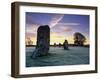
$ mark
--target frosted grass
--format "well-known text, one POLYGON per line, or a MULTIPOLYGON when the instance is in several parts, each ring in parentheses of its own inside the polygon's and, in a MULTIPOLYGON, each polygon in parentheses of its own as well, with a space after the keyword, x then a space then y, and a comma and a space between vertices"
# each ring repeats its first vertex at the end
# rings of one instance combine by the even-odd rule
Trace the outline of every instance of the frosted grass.
POLYGON ((49 54, 45 56, 39 57, 38 57, 35 59, 33 59, 30 57, 35 49, 35 47, 26 47, 26 67, 34 67, 38 66, 36 67, 49 66, 54 66, 69 65, 78 65, 85 64, 89 64, 89 48, 87 47, 69 47, 69 50, 65 50, 61 47, 50 47, 49 54))

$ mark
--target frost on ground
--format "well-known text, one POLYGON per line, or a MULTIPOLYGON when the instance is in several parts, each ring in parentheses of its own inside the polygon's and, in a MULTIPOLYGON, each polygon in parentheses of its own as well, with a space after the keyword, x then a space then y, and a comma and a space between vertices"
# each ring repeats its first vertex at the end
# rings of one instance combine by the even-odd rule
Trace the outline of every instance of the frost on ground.
POLYGON ((45 66, 54 66, 69 65, 78 65, 85 64, 89 64, 89 48, 87 47, 69 47, 69 50, 65 50, 61 47, 50 47, 49 54, 45 56, 39 57, 38 57, 35 59, 33 59, 30 57, 35 49, 35 47, 26 47, 26 67, 34 67, 38 66, 36 67, 45 66))

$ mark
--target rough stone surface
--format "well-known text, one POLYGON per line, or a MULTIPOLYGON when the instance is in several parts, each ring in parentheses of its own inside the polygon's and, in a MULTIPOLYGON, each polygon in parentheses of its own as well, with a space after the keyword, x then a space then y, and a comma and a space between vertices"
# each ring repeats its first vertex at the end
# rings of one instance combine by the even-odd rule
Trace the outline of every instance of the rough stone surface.
POLYGON ((38 56, 42 56, 48 54, 50 42, 50 29, 48 25, 42 25, 44 26, 40 26, 37 31, 37 43, 36 48, 32 55, 32 58, 36 58, 38 56))

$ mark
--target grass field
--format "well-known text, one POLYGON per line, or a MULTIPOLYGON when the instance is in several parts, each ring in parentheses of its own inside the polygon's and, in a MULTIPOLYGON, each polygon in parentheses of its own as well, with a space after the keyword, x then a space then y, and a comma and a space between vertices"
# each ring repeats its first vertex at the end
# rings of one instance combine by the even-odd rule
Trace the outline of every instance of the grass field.
POLYGON ((69 65, 78 65, 85 64, 89 64, 89 47, 77 47, 73 46, 75 47, 69 47, 69 50, 65 50, 61 47, 50 47, 49 54, 45 56, 39 57, 38 57, 35 59, 33 59, 30 57, 35 49, 35 47, 26 47, 26 67, 34 67, 38 66, 36 67, 49 66, 54 66, 69 65))

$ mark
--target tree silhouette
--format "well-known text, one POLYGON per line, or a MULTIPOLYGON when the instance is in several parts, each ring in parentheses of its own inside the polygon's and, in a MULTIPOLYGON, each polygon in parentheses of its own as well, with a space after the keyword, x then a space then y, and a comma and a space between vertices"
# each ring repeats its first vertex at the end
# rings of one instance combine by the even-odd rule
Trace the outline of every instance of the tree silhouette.
POLYGON ((74 44, 79 46, 83 46, 86 40, 85 36, 82 34, 78 32, 77 31, 74 35, 74 44))
POLYGON ((54 47, 58 46, 56 45, 58 44, 54 43, 54 47))
POLYGON ((27 43, 26 41, 27 45, 32 45, 33 43, 33 41, 29 38, 27 38, 27 43))

